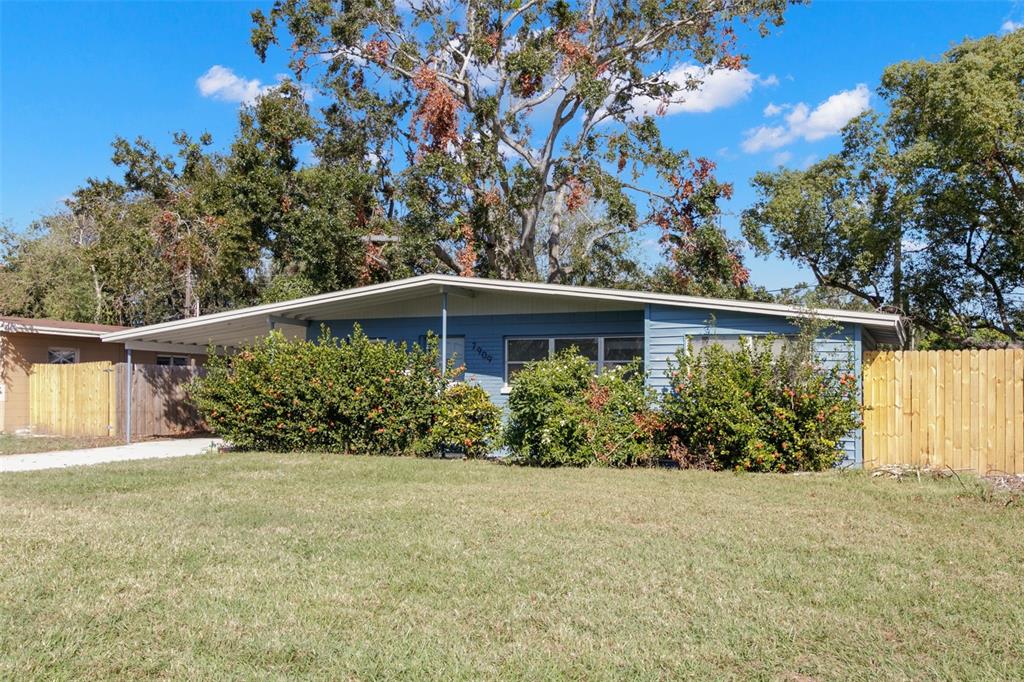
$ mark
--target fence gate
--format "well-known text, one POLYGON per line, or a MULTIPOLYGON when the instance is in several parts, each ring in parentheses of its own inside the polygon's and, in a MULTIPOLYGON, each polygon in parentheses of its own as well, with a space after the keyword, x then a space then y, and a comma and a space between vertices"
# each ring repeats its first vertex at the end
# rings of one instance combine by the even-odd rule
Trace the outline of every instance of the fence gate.
POLYGON ((117 401, 116 373, 111 362, 94 362, 65 365, 51 364, 33 364, 29 379, 29 414, 31 426, 34 432, 42 434, 73 436, 108 436, 116 434, 117 426, 116 406, 117 401))
MULTIPOLYGON (((191 367, 178 367, 137 364, 131 366, 131 425, 132 437, 165 436, 181 435, 205 430, 196 410, 188 400, 186 393, 187 384, 195 377, 205 373, 202 369, 191 367)), ((117 384, 117 412, 121 429, 125 428, 128 405, 127 385, 129 368, 124 362, 116 366, 117 384)))
POLYGON ((867 352, 864 358, 864 459, 866 467, 896 464, 927 466, 948 466, 956 470, 973 470, 983 474, 999 472, 1024 473, 1024 348, 983 350, 867 352))

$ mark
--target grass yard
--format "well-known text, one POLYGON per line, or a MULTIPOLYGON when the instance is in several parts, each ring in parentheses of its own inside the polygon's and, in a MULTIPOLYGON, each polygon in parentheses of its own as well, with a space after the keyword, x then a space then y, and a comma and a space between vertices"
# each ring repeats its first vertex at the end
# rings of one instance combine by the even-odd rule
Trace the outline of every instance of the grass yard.
POLYGON ((5 434, 0 434, 0 455, 25 454, 82 448, 100 447, 123 444, 123 440, 107 437, 65 437, 21 436, 5 434))
POLYGON ((914 483, 874 480, 857 473, 804 476, 737 475, 700 472, 523 469, 473 462, 296 455, 227 454, 0 476, 0 678, 436 678, 539 678, 999 679, 1024 678, 1024 508, 998 505, 964 493, 956 481, 914 483))

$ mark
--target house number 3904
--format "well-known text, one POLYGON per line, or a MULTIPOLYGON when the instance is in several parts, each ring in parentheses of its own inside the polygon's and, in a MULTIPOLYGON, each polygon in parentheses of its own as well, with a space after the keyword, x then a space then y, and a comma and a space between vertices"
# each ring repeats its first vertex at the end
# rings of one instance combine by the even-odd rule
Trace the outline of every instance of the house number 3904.
POLYGON ((471 343, 471 349, 477 353, 479 357, 480 357, 488 363, 492 363, 494 358, 489 352, 479 345, 475 341, 471 343))

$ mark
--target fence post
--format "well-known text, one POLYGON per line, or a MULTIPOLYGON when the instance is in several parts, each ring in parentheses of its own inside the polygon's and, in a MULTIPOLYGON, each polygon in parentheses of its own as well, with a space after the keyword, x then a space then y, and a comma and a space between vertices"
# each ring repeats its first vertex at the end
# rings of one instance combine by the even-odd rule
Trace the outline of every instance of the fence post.
POLYGON ((131 444, 132 420, 132 392, 133 388, 132 373, 132 350, 129 346, 126 350, 126 413, 125 417, 126 431, 126 444, 131 444))

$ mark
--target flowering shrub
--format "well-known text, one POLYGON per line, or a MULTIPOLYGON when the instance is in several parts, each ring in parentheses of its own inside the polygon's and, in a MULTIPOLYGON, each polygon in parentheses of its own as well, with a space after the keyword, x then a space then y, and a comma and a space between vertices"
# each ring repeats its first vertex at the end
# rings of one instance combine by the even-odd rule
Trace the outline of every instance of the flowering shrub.
POLYGON ((761 337, 731 353, 715 343, 694 354, 679 350, 669 372, 673 390, 662 401, 664 429, 661 435, 684 465, 754 471, 824 470, 835 465, 840 457, 839 444, 844 437, 861 424, 856 378, 851 367, 822 368, 814 360, 813 335, 803 334, 776 356, 772 337, 761 337))
POLYGON ((436 419, 431 430, 429 449, 433 451, 453 450, 462 452, 468 457, 481 457, 487 455, 495 444, 495 437, 501 426, 501 410, 492 402, 484 389, 477 385, 462 383, 456 383, 448 387, 444 392, 437 410, 436 419))
POLYGON ((589 360, 570 352, 564 352, 551 359, 534 362, 516 374, 509 399, 509 422, 506 428, 506 441, 516 462, 539 466, 581 466, 595 464, 615 466, 637 465, 651 461, 654 449, 653 434, 657 427, 657 419, 651 410, 652 398, 636 366, 611 370, 595 377, 589 360))
POLYGON ((410 454, 422 451, 434 420, 445 382, 440 375, 436 342, 430 341, 427 349, 371 340, 357 327, 349 338, 340 340, 324 335, 319 342, 289 341, 276 331, 231 356, 210 355, 207 375, 194 380, 189 393, 208 424, 220 435, 240 448, 280 451, 313 450, 375 454, 410 454))
POLYGON ((646 386, 638 363, 607 370, 591 379, 580 400, 573 401, 573 413, 582 426, 584 438, 582 446, 587 462, 619 467, 651 464, 657 452, 655 437, 663 429, 660 417, 652 408, 655 402, 654 393, 646 386))

